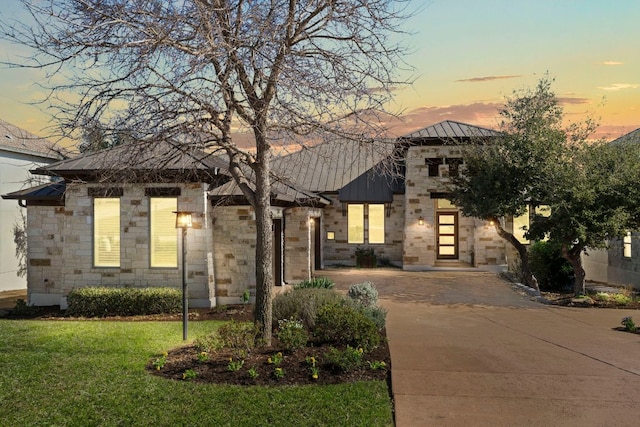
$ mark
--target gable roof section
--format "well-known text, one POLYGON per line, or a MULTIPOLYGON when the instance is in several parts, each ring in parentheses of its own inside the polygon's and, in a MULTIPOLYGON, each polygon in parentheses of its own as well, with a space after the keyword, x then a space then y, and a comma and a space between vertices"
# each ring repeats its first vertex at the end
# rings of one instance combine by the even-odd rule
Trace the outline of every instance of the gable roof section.
POLYGON ((640 143, 640 128, 637 129, 619 137, 611 142, 612 145, 619 145, 629 143, 640 143))
MULTIPOLYGON (((376 202, 381 200, 392 201, 393 191, 400 191, 390 181, 391 177, 383 174, 377 166, 392 153, 393 143, 381 140, 362 142, 343 140, 336 140, 311 146, 305 146, 301 150, 273 159, 271 165, 273 173, 272 198, 277 201, 288 201, 292 203, 315 203, 326 204, 328 200, 320 195, 324 193, 339 193, 341 201, 363 201, 376 202)), ((242 203, 243 196, 239 187, 232 181, 210 191, 210 199, 217 200, 231 199, 242 203)))
POLYGON ((499 136, 500 132, 490 129, 449 120, 446 120, 400 137, 399 140, 423 140, 444 141, 452 139, 465 139, 495 137, 499 136))
POLYGON ((168 176, 177 177, 181 176, 196 179, 205 179, 217 174, 219 169, 225 167, 224 161, 197 148, 176 143, 149 141, 138 141, 117 146, 94 152, 88 152, 71 159, 65 160, 35 169, 34 173, 45 175, 61 176, 67 178, 95 179, 99 177, 112 176, 114 180, 121 179, 143 179, 147 176, 168 176))
POLYGON ((10 123, 0 119, 0 151, 6 151, 40 158, 44 160, 60 160, 64 157, 54 150, 55 144, 44 138, 35 135, 10 123))

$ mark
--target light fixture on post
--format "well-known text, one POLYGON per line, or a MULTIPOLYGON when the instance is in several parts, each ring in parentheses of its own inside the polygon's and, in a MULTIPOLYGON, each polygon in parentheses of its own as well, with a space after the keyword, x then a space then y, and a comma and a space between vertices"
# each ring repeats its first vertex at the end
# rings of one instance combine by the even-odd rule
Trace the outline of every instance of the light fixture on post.
POLYGON ((183 340, 187 340, 188 328, 188 308, 186 263, 186 241, 187 229, 192 227, 192 212, 188 211, 176 211, 176 229, 182 228, 182 302, 183 310, 182 314, 183 330, 183 340))

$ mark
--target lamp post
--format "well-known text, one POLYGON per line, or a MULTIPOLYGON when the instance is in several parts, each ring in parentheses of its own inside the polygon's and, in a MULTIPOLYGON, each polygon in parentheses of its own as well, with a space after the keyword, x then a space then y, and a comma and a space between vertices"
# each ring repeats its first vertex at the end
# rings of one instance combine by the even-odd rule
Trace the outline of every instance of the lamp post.
POLYGON ((187 229, 192 226, 191 212, 187 211, 176 211, 176 229, 181 228, 182 230, 182 305, 183 340, 187 340, 188 328, 188 309, 186 263, 186 241, 187 229))

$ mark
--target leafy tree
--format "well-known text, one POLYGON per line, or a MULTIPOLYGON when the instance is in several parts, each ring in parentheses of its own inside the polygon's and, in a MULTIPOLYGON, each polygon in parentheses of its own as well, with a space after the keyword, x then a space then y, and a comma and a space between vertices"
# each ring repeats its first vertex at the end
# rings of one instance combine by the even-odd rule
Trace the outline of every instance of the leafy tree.
POLYGON ((5 38, 30 47, 35 51, 31 62, 16 65, 48 69, 52 76, 50 101, 57 101, 57 123, 65 136, 78 130, 83 124, 112 118, 143 137, 205 147, 215 147, 228 157, 228 170, 256 213, 256 319, 267 342, 271 341, 272 251, 270 204, 272 147, 284 140, 330 133, 360 142, 380 131, 378 117, 401 81, 397 76, 402 69, 404 48, 399 44, 400 27, 407 15, 405 1, 381 0, 358 1, 346 0, 65 0, 40 1, 21 0, 36 23, 12 22, 1 25, 5 38), (238 131, 247 131, 253 138, 250 148, 236 142, 238 131))
POLYGON ((498 234, 514 246, 520 257, 523 280, 529 285, 539 290, 536 280, 529 267, 527 246, 521 243, 511 232, 507 231, 501 218, 519 216, 525 213, 529 204, 546 198, 546 190, 553 185, 555 170, 552 166, 554 160, 562 150, 564 133, 561 128, 562 110, 555 95, 550 91, 551 80, 543 78, 535 88, 516 91, 506 99, 504 108, 499 112, 502 119, 500 127, 501 135, 490 142, 479 141, 464 148, 465 167, 464 173, 452 178, 450 200, 460 207, 465 216, 477 217, 493 223, 498 234))
POLYGON ((523 273, 526 283, 537 287, 537 281, 530 272, 527 248, 502 226, 499 218, 522 215, 530 206, 532 215, 526 237, 534 241, 548 238, 560 245, 562 255, 572 266, 575 277, 575 294, 584 293, 585 274, 580 255, 590 249, 606 247, 608 239, 623 235, 628 230, 636 230, 640 224, 640 188, 637 184, 640 178, 640 144, 623 144, 615 145, 589 141, 589 137, 597 125, 591 120, 567 126, 563 126, 564 112, 551 88, 552 79, 542 78, 534 90, 527 89, 514 93, 500 113, 504 120, 501 125, 502 135, 492 143, 471 145, 465 152, 466 172, 452 181, 451 200, 462 208, 463 214, 493 221, 499 234, 516 248, 521 258, 523 273), (550 207, 550 216, 537 215, 535 208, 544 204, 550 207))
POLYGON ((546 202, 550 207, 550 217, 534 216, 528 236, 533 239, 541 239, 546 236, 561 245, 562 255, 573 267, 575 277, 574 294, 585 294, 585 271, 582 265, 582 253, 587 253, 589 249, 599 249, 606 248, 610 239, 622 237, 628 231, 634 231, 640 229, 640 189, 638 185, 640 181, 640 144, 627 144, 615 145, 603 143, 579 144, 568 142, 565 156, 558 163, 562 173, 561 179, 549 193, 546 202))

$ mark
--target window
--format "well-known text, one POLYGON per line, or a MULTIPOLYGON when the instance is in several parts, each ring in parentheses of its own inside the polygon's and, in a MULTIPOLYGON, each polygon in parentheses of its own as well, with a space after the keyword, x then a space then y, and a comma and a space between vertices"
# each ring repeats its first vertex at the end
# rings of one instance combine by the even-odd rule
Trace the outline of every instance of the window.
POLYGON ((464 164, 463 163, 463 159, 461 158, 447 158, 447 162, 449 169, 449 176, 452 177, 457 177, 459 174, 460 165, 464 164))
POLYGON ((353 244, 359 244, 364 243, 364 204, 348 204, 348 243, 353 244))
POLYGON ((444 163, 443 162, 443 158, 427 158, 426 157, 425 162, 428 167, 428 176, 431 177, 438 177, 439 175, 439 166, 444 163))
POLYGON ((520 243, 524 244, 528 244, 531 242, 525 237, 525 233, 528 231, 530 224, 530 209, 528 205, 525 212, 521 215, 513 218, 513 234, 520 243))
POLYGON ((631 232, 627 232, 625 236, 623 238, 623 256, 626 258, 631 258, 632 256, 632 239, 631 232))
POLYGON ((150 197, 150 267, 157 267, 176 268, 178 261, 178 249, 177 234, 175 226, 176 220, 177 202, 177 198, 150 197))
POLYGON ((94 266, 99 267, 120 267, 120 198, 94 198, 94 266))
POLYGON ((370 244, 385 244, 385 208, 384 204, 368 204, 368 240, 370 244))
POLYGON ((368 244, 383 244, 385 241, 385 204, 371 204, 367 205, 361 204, 348 204, 348 243, 353 244, 360 244, 365 243, 365 224, 364 219, 366 206, 368 217, 367 225, 368 239, 368 244))

